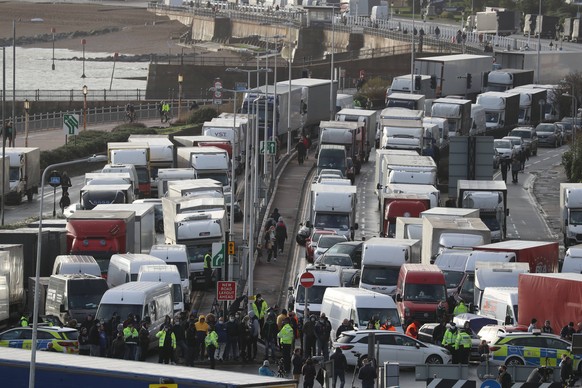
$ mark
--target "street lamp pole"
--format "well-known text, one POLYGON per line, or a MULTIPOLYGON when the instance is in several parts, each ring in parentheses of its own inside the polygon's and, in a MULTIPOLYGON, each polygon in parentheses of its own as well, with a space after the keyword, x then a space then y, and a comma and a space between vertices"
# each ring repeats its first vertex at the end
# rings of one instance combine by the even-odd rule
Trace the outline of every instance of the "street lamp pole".
POLYGON ((61 167, 86 162, 91 162, 92 158, 78 160, 68 161, 51 165, 46 168, 43 172, 41 180, 41 188, 39 210, 39 220, 37 249, 35 273, 35 285, 37 285, 34 289, 33 318, 32 338, 31 357, 29 375, 29 381, 28 388, 35 388, 36 355, 37 349, 36 345, 38 337, 39 310, 40 296, 40 287, 38 287, 40 280, 40 273, 42 253, 42 240, 40 237, 42 234, 42 227, 45 184, 47 176, 47 172, 51 172, 61 167))
POLYGON ((29 117, 30 103, 28 99, 25 99, 24 103, 25 119, 25 147, 28 147, 28 142, 29 124, 29 117))
POLYGON ((329 103, 330 115, 329 119, 332 120, 334 119, 335 108, 335 104, 333 102, 333 95, 334 90, 333 86, 334 78, 334 62, 335 40, 335 6, 333 6, 332 9, 331 24, 332 22, 332 37, 331 54, 330 85, 330 94, 329 99, 330 97, 329 103))
POLYGON ((51 28, 52 38, 52 69, 54 72, 55 68, 55 34, 56 30, 55 28, 51 28))
POLYGON ((85 79, 86 78, 85 71, 85 50, 86 40, 84 39, 81 40, 83 52, 83 70, 81 78, 85 79))
POLYGON ((178 76, 178 87, 179 85, 178 94, 179 92, 178 99, 178 120, 181 116, 181 112, 182 98, 182 91, 183 75, 180 73, 178 76))
POLYGON ((411 71, 411 75, 410 94, 414 93, 414 69, 415 47, 415 33, 414 35, 415 27, 415 0, 412 0, 412 21, 411 42, 411 65, 410 63, 411 71))
POLYGON ((83 128, 84 132, 86 130, 87 122, 87 99, 88 89, 86 85, 84 85, 82 89, 83 94, 84 98, 83 113, 83 128))
MULTIPOLYGON (((536 77, 538 85, 540 82, 540 66, 541 60, 540 62, 541 38, 541 25, 539 28, 538 38, 537 57, 537 66, 536 73, 537 77, 536 77)), ((542 4, 541 0, 539 0, 539 10, 538 17, 541 22, 542 14, 542 4)))

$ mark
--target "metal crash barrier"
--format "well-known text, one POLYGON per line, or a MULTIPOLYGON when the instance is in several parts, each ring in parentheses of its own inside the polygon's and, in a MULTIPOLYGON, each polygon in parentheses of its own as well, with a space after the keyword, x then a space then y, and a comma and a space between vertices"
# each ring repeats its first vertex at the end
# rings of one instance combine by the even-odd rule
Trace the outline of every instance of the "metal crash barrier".
POLYGON ((469 369, 468 365, 454 364, 447 365, 431 364, 426 365, 417 365, 415 368, 415 381, 426 381, 429 379, 440 379, 463 380, 467 380, 469 375, 469 369))
MULTIPOLYGON (((511 365, 513 366, 507 366, 507 371, 512 377, 513 381, 517 383, 522 382, 526 382, 529 376, 538 366, 517 366, 511 365)), ((477 371, 477 375, 479 379, 495 379, 497 376, 497 369, 500 364, 490 363, 489 366, 489 371, 487 371, 487 363, 481 363, 478 367, 477 371)), ((560 373, 560 368, 554 366, 553 371, 553 382, 561 382, 560 373)))

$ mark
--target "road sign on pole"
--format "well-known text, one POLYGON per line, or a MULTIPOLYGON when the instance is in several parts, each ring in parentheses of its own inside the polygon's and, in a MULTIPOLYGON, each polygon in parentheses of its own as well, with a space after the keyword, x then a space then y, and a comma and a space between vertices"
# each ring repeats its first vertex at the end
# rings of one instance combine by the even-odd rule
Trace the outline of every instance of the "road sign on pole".
POLYGON ((218 105, 222 104, 222 89, 223 87, 220 78, 216 78, 214 82, 214 104, 218 105))
POLYGON ((211 264, 212 268, 218 268, 222 267, 224 263, 225 251, 225 244, 223 243, 212 243, 212 262, 211 264))
POLYGON ((274 141, 260 141, 260 153, 262 154, 275 155, 276 151, 276 142, 274 141))
POLYGON ((65 134, 70 136, 79 134, 79 115, 77 114, 64 114, 63 117, 63 130, 65 134))
POLYGON ((300 285, 304 287, 305 288, 310 288, 314 285, 315 281, 315 277, 314 276, 311 272, 304 272, 300 277, 300 285))
POLYGON ((236 298, 236 281, 217 281, 217 301, 219 302, 230 301, 234 301, 236 298))

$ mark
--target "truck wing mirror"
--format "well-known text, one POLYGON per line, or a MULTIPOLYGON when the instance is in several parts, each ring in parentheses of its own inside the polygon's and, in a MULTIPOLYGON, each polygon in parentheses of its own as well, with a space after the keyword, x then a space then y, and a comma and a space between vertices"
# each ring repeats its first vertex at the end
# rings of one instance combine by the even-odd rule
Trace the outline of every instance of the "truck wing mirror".
POLYGON ((396 301, 398 302, 402 302, 402 298, 401 294, 396 294, 396 301))
POLYGON ((293 287, 289 286, 291 287, 288 287, 288 291, 293 291, 294 290, 293 287))
POLYGON ((359 226, 358 223, 355 223, 353 228, 355 229, 353 230, 358 230, 359 226))
POLYGON ((379 191, 380 190, 382 189, 382 186, 379 182, 376 187, 379 191))
POLYGON ((311 221, 307 220, 309 221, 306 221, 305 226, 309 227, 307 228, 312 228, 312 224, 311 221))

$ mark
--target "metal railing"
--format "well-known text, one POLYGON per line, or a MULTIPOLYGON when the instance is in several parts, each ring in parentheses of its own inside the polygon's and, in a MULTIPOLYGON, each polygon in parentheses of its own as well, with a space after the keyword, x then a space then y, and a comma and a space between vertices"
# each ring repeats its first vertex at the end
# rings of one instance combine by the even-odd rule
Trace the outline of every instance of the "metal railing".
MULTIPOLYGON (((72 102, 85 100, 82 89, 56 90, 44 90, 36 89, 34 90, 15 90, 15 99, 20 102, 26 99, 32 102, 37 101, 59 101, 63 102, 67 101, 72 102)), ((106 89, 88 90, 87 97, 87 101, 141 101, 145 100, 146 93, 145 89, 110 90, 106 89)), ((12 100, 12 89, 6 89, 6 101, 9 102, 12 100)))

